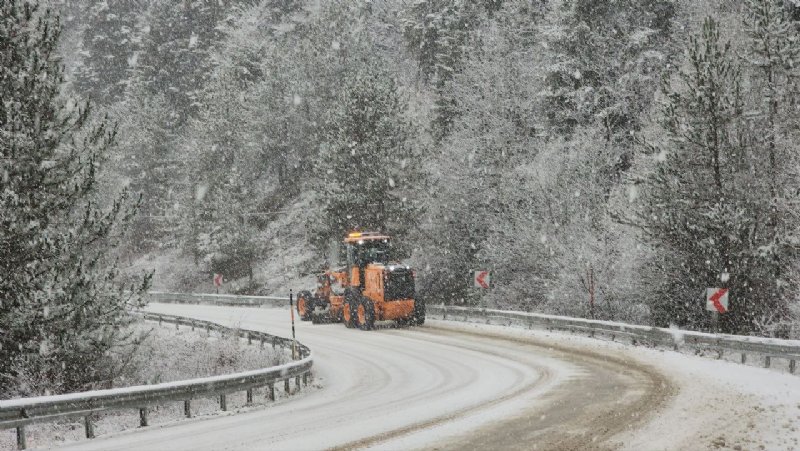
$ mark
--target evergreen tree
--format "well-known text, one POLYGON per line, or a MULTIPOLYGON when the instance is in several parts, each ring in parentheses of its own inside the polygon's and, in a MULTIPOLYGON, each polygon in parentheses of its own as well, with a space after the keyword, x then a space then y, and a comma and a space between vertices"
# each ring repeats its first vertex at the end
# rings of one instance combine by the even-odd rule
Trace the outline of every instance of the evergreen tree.
POLYGON ((75 72, 75 86, 79 92, 93 102, 107 104, 122 100, 130 78, 132 70, 136 65, 140 51, 139 20, 145 9, 141 0, 106 0, 95 3, 88 13, 89 19, 83 34, 83 49, 84 57, 81 65, 75 72))
POLYGON ((177 128, 185 124, 200 108, 199 99, 204 85, 213 71, 216 62, 210 57, 216 44, 222 36, 220 26, 228 14, 231 2, 215 0, 182 1, 177 4, 165 2, 152 2, 142 34, 142 52, 138 60, 136 77, 149 94, 164 95, 174 110, 175 114, 173 126, 177 128))
POLYGON ((167 238, 174 235, 177 216, 174 206, 179 200, 181 170, 186 162, 173 148, 179 136, 169 125, 174 117, 164 95, 146 95, 139 85, 130 88, 123 103, 115 105, 114 112, 120 118, 119 131, 124 138, 116 147, 114 154, 114 168, 120 178, 126 181, 127 188, 141 197, 139 213, 133 220, 128 238, 128 249, 135 252, 145 252, 164 247, 171 241, 167 238))
POLYGON ((774 245, 770 230, 770 191, 760 147, 753 137, 759 132, 747 126, 741 86, 741 69, 728 44, 721 41, 717 23, 709 18, 704 23, 701 35, 690 38, 688 53, 688 67, 681 72, 679 86, 665 85, 666 104, 661 127, 666 138, 652 147, 651 155, 642 158, 637 173, 643 181, 641 203, 634 222, 657 251, 648 277, 657 281, 650 304, 655 324, 663 326, 672 323, 691 328, 710 328, 710 316, 705 310, 704 292, 707 287, 721 287, 730 289, 730 312, 721 316, 720 327, 730 333, 765 333, 768 324, 786 317, 788 310, 785 288, 787 283, 778 276, 777 260, 772 257, 774 245))
POLYGON ((351 73, 341 91, 338 107, 333 111, 326 124, 327 138, 317 160, 316 171, 322 183, 324 208, 322 229, 317 231, 318 247, 325 249, 330 239, 339 239, 353 229, 382 231, 398 237, 398 243, 403 243, 405 235, 416 225, 418 212, 412 194, 420 179, 416 156, 411 145, 412 130, 405 116, 406 108, 394 79, 376 61, 366 61, 351 73))
POLYGON ((544 110, 553 133, 569 135, 577 126, 600 123, 607 140, 621 141, 629 145, 629 131, 638 129, 642 113, 646 111, 657 85, 656 75, 670 62, 673 52, 669 41, 675 9, 675 0, 622 0, 615 2, 600 2, 592 0, 568 0, 561 5, 563 21, 557 24, 557 33, 551 32, 549 46, 553 61, 545 68, 546 84, 544 110))
POLYGON ((133 213, 124 195, 106 209, 100 208, 96 184, 97 169, 114 140, 115 127, 106 120, 92 120, 88 105, 77 105, 75 101, 61 94, 63 70, 56 53, 60 29, 59 19, 48 11, 41 11, 36 2, 0 1, 0 96, 4 103, 0 116, 0 267, 4 275, 0 281, 0 390, 7 394, 38 394, 48 391, 74 391, 107 382, 115 376, 110 366, 111 353, 126 344, 125 326, 131 321, 128 309, 141 304, 140 296, 148 286, 149 276, 136 286, 123 287, 116 282, 118 270, 105 254, 116 242, 122 227, 133 213))
POLYGON ((243 102, 245 96, 239 94, 243 88, 230 71, 215 74, 202 98, 204 106, 197 119, 190 123, 189 128, 192 138, 184 145, 183 154, 188 157, 185 179, 189 193, 182 209, 185 231, 185 248, 195 256, 196 261, 203 260, 205 269, 210 273, 220 273, 231 280, 246 276, 252 279, 253 265, 263 246, 254 217, 264 196, 264 164, 261 160, 258 143, 249 139, 249 127, 243 102))
MULTIPOLYGON (((491 32, 483 33, 466 55, 466 66, 449 81, 448 88, 459 116, 453 119, 449 134, 430 158, 432 165, 429 177, 435 189, 425 199, 427 214, 421 224, 422 231, 418 256, 419 266, 425 268, 419 280, 421 289, 429 298, 444 302, 477 302, 480 294, 472 289, 471 270, 490 268, 506 282, 517 276, 515 268, 530 268, 529 264, 520 265, 520 259, 503 258, 504 249, 512 253, 519 248, 511 245, 512 218, 517 216, 519 206, 531 198, 529 193, 519 190, 520 179, 514 168, 532 159, 540 143, 537 137, 536 100, 541 84, 536 76, 539 50, 534 48, 536 20, 541 18, 541 10, 526 5, 521 7, 511 1, 493 15, 491 32)), ((541 273, 527 275, 528 283, 541 273)))
POLYGON ((752 140, 751 144, 762 157, 759 169, 769 194, 768 198, 769 212, 767 224, 761 235, 770 243, 761 248, 766 257, 772 260, 770 267, 778 291, 785 297, 797 292, 792 281, 798 277, 793 262, 797 259, 796 246, 800 226, 796 219, 796 207, 793 200, 796 196, 797 174, 791 168, 798 165, 799 138, 798 102, 800 95, 800 25, 794 16, 800 9, 798 4, 781 0, 746 0, 744 24, 748 40, 749 60, 752 71, 751 81, 757 114, 749 117, 750 130, 759 130, 748 134, 752 140))
POLYGON ((456 97, 450 90, 450 82, 465 66, 467 55, 475 40, 475 32, 482 22, 486 13, 490 14, 498 9, 504 2, 496 0, 481 2, 450 0, 416 2, 405 10, 402 25, 407 47, 411 53, 417 60, 422 80, 432 85, 436 93, 434 113, 431 122, 431 130, 435 140, 440 141, 450 133, 453 123, 459 112, 456 106, 456 97))

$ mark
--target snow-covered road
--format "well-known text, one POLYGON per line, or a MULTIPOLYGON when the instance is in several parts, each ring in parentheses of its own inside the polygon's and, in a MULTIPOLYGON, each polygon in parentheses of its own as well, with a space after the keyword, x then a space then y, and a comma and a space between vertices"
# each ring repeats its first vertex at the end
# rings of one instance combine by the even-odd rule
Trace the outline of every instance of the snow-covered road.
MULTIPOLYGON (((234 415, 201 418, 75 443, 76 450, 144 449, 304 449, 349 448, 401 449, 422 448, 456 449, 648 449, 723 448, 737 443, 749 449, 758 444, 790 448, 797 435, 787 430, 779 441, 769 441, 771 423, 779 435, 783 429, 768 420, 776 413, 795 424, 800 404, 793 405, 792 391, 800 394, 800 378, 731 364, 741 382, 724 375, 714 378, 714 372, 728 364, 671 353, 630 348, 620 345, 561 335, 429 320, 426 326, 408 329, 385 328, 370 332, 346 329, 341 324, 319 325, 297 323, 297 339, 310 346, 314 353, 316 382, 321 388, 286 402, 234 415), (747 394, 749 377, 760 377, 786 396, 778 397, 762 388, 747 394), (732 433, 720 444, 718 434, 726 434, 726 425, 739 428, 738 436, 732 433), (747 412, 732 420, 725 415, 743 408, 747 412), (765 416, 750 407, 764 405, 765 416)), ((288 310, 155 304, 149 310, 194 317, 290 337, 288 310)))

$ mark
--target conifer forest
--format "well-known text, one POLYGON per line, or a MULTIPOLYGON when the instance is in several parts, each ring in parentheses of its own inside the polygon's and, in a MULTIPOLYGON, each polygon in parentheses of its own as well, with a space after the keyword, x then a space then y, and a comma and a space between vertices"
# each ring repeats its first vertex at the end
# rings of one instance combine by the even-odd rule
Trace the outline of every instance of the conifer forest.
POLYGON ((0 394, 65 392, 99 386, 117 376, 139 344, 128 312, 145 304, 148 289, 211 292, 213 274, 225 275, 225 293, 272 294, 337 263, 335 245, 351 230, 379 231, 394 236, 396 257, 417 269, 416 292, 429 304, 480 306, 705 331, 799 339, 800 335, 800 4, 797 0, 367 0, 334 2, 314 0, 0 0, 0 394), (729 312, 714 319, 704 304, 709 286, 729 289, 729 312), (474 270, 491 270, 491 290, 473 288, 474 270))

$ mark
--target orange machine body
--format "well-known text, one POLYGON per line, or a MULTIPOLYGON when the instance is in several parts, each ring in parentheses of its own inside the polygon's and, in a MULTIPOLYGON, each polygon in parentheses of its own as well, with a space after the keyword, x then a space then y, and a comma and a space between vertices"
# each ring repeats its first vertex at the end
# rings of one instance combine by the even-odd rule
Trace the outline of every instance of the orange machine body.
MULTIPOLYGON (((310 304, 325 314, 328 321, 342 321, 349 327, 359 327, 363 329, 371 329, 375 321, 385 321, 392 320, 402 323, 422 324, 424 320, 424 306, 416 299, 415 290, 414 271, 408 266, 390 261, 391 245, 389 236, 378 233, 350 233, 344 240, 347 251, 347 267, 336 270, 327 270, 318 280, 318 285, 310 304)), ((312 319, 316 321, 313 310, 304 319, 312 319)), ((304 292, 306 297, 311 296, 309 292, 304 292)))

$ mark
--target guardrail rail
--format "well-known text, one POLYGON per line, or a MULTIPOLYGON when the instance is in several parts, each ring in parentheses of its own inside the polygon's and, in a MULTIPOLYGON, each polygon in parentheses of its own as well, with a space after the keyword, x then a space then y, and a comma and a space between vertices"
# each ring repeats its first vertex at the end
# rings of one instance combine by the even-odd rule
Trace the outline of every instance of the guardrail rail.
POLYGON ((313 363, 311 352, 309 348, 292 340, 262 332, 230 328, 211 322, 184 317, 147 312, 143 314, 145 320, 176 324, 176 328, 182 326, 204 329, 209 332, 215 331, 224 335, 234 335, 248 340, 249 344, 260 343, 261 348, 268 344, 275 348, 291 349, 296 342, 295 352, 300 358, 282 365, 257 370, 167 383, 74 393, 60 395, 4 400, 0 401, 0 429, 16 429, 18 449, 27 449, 25 426, 32 424, 71 418, 83 418, 86 438, 94 438, 94 415, 102 411, 132 409, 139 409, 140 426, 148 426, 148 407, 176 401, 184 401, 184 415, 191 418, 191 400, 218 397, 221 411, 227 410, 226 395, 245 390, 247 403, 252 403, 254 388, 268 387, 267 394, 270 400, 275 400, 275 383, 283 381, 285 392, 290 393, 290 379, 295 378, 296 390, 300 390, 301 378, 304 385, 308 384, 313 363))
POLYGON ((148 293, 150 302, 165 303, 190 304, 205 304, 235 306, 253 306, 282 307, 287 305, 288 297, 264 296, 255 296, 220 294, 192 293, 180 293, 152 291, 148 293))
POLYGON ((749 355, 755 354, 763 358, 764 367, 770 368, 774 359, 782 359, 787 363, 789 373, 796 373, 796 363, 800 358, 800 341, 756 337, 706 333, 667 328, 661 328, 606 321, 594 320, 524 312, 468 307, 437 305, 426 306, 428 316, 448 320, 520 327, 567 331, 575 333, 584 333, 591 337, 603 336, 612 340, 627 340, 634 345, 640 344, 656 347, 666 347, 678 351, 684 349, 715 351, 718 359, 723 358, 726 352, 740 354, 740 363, 746 363, 749 355))
MULTIPOLYGON (((800 356, 800 341, 757 337, 715 334, 667 328, 660 328, 607 321, 585 319, 516 311, 510 311, 471 307, 436 305, 426 305, 428 316, 448 320, 502 324, 521 327, 568 331, 574 333, 584 333, 591 337, 607 338, 613 341, 625 340, 634 345, 640 344, 670 348, 676 351, 685 350, 713 351, 720 360, 727 353, 739 354, 741 364, 746 364, 754 355, 763 359, 763 367, 773 367, 775 359, 785 361, 789 373, 795 374, 800 356)), ((191 302, 224 305, 253 306, 284 306, 288 298, 253 296, 165 293, 154 291, 151 295, 154 302, 179 303, 191 302)))

